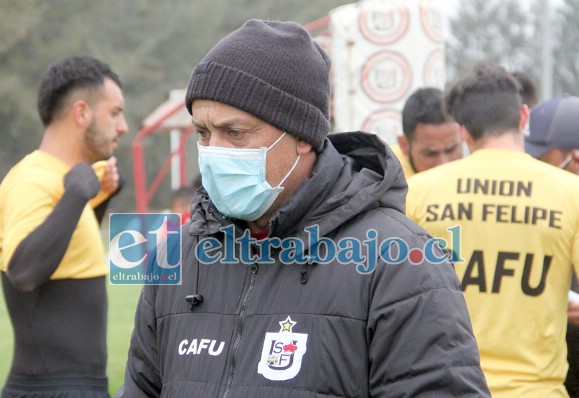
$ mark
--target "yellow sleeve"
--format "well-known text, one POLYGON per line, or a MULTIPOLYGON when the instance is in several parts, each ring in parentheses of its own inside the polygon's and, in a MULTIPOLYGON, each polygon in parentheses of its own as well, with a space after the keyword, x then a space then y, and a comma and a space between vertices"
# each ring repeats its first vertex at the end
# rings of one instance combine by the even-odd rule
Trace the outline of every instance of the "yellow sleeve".
POLYGON ((90 206, 94 209, 95 208, 103 202, 110 197, 110 193, 105 192, 101 189, 98 194, 94 198, 89 201, 90 206))
POLYGON ((7 191, 8 193, 4 199, 3 206, 3 219, 4 230, 2 254, 3 258, 2 264, 5 272, 15 251, 23 239, 25 238, 45 220, 51 212, 62 194, 63 190, 62 186, 49 186, 46 182, 42 183, 29 182, 27 183, 14 184, 7 191))

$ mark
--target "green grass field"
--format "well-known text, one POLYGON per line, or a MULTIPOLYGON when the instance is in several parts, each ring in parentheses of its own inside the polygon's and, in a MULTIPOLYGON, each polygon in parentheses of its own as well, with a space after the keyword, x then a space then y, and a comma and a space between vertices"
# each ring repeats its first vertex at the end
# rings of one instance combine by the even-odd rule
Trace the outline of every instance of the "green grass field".
MULTIPOLYGON (((138 285, 108 285, 109 308, 108 323, 108 365, 109 389, 112 395, 120 387, 123 381, 129 343, 132 330, 136 305, 142 286, 138 285)), ((0 382, 3 386, 9 370, 13 350, 12 331, 5 304, 0 294, 0 382)))
MULTIPOLYGON (((109 388, 111 395, 118 390, 123 381, 129 343, 132 330, 136 305, 142 286, 138 285, 108 285, 109 308, 108 321, 108 366, 109 388)), ((9 370, 13 349, 12 330, 2 295, 0 295, 0 382, 3 387, 9 370)))

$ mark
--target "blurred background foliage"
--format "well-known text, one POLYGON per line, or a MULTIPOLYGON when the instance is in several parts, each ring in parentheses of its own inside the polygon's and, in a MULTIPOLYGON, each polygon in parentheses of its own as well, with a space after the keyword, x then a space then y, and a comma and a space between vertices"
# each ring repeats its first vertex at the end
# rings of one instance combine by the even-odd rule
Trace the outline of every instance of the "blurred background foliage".
MULTIPOLYGON (((117 153, 127 185, 111 205, 126 212, 134 208, 131 143, 144 117, 167 98, 170 90, 185 87, 192 69, 215 42, 250 18, 290 19, 304 24, 326 15, 329 10, 350 1, 328 0, 293 0, 289 2, 277 2, 268 0, 56 0, 0 0, 0 151, 0 180, 12 165, 39 145, 43 129, 36 112, 36 85, 49 64, 71 55, 90 55, 106 61, 120 75, 127 104, 126 115, 131 131, 123 140, 117 153)), ((145 149, 151 173, 160 168, 168 153, 168 141, 157 137, 146 141, 145 149)), ((153 204, 161 208, 168 206, 170 188, 167 180, 153 204)))
MULTIPOLYGON (((307 23, 327 15, 331 9, 353 1, 327 0, 295 0, 289 1, 247 0, 0 0, 0 160, 0 180, 7 173, 10 167, 39 144, 43 129, 36 113, 36 85, 49 64, 70 55, 90 55, 106 61, 121 77, 127 102, 126 115, 131 131, 123 140, 117 155, 126 179, 125 189, 112 204, 112 210, 129 211, 134 209, 131 143, 144 117, 167 98, 170 90, 185 87, 192 69, 215 42, 250 18, 281 19, 307 23)), ((539 59, 540 31, 537 17, 541 11, 537 0, 522 1, 510 0, 471 0, 458 3, 447 25, 447 75, 449 82, 477 61, 487 59, 503 64, 511 70, 524 70, 539 82, 541 72, 539 59)), ((579 0, 561 0, 562 4, 554 15, 555 39, 555 61, 554 94, 569 92, 576 95, 579 90, 579 65, 576 44, 579 39, 579 0)), ((168 153, 168 143, 158 138, 146 141, 147 169, 150 174, 160 168, 168 153)), ((152 205, 161 208, 168 206, 170 190, 166 181, 152 205)))

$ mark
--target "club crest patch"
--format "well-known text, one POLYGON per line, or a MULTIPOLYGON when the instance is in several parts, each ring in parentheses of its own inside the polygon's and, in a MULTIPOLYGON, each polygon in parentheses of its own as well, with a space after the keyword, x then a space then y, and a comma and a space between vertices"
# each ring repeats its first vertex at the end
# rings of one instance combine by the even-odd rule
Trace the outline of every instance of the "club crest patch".
POLYGON ((262 350, 262 354, 258 366, 258 373, 270 380, 281 381, 294 378, 300 371, 303 357, 307 349, 307 344, 308 334, 300 333, 294 333, 292 330, 296 323, 289 316, 283 321, 279 322, 281 330, 277 333, 266 333, 262 350))

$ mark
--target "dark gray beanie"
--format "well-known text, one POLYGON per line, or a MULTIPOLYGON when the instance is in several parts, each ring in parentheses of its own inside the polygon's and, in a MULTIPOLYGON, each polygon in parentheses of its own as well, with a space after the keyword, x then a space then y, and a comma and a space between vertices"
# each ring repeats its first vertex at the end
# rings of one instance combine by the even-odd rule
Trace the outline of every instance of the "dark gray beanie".
POLYGON ((227 104, 249 113, 290 134, 312 144, 316 151, 320 151, 326 136, 330 132, 329 113, 330 85, 329 80, 330 60, 323 50, 312 40, 308 32, 297 23, 291 22, 249 20, 214 46, 192 73, 185 98, 187 110, 191 113, 192 102, 196 99, 207 99, 227 104))

